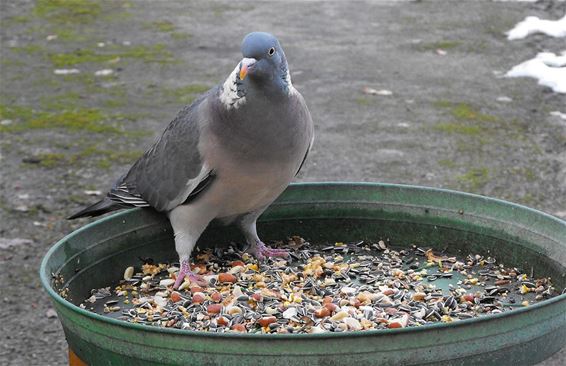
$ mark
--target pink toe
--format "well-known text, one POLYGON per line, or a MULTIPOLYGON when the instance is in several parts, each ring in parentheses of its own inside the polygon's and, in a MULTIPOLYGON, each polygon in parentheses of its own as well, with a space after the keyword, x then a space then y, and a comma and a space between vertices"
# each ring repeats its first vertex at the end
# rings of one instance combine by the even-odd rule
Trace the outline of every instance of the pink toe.
POLYGON ((181 274, 180 272, 176 279, 175 283, 173 287, 175 290, 179 288, 179 287, 182 283, 185 276, 181 276, 181 274))
POLYGON ((190 281, 196 284, 201 287, 206 287, 208 286, 208 282, 201 276, 196 274, 190 274, 189 277, 190 281))

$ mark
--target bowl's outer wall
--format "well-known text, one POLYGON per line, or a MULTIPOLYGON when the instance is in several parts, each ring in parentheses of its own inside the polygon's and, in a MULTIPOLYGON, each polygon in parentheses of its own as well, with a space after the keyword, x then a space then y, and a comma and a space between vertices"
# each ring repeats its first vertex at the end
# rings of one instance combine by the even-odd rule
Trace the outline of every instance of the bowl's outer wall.
MULTIPOLYGON (((171 364, 242 365, 367 365, 374 364, 393 365, 426 364, 475 365, 531 364, 546 358, 566 344, 566 294, 531 307, 493 316, 447 324, 410 329, 324 335, 261 336, 172 331, 112 321, 81 309, 62 299, 53 288, 68 286, 71 300, 84 299, 90 288, 102 286, 118 278, 126 266, 137 262, 136 254, 150 255, 157 260, 169 258, 174 255, 171 229, 164 217, 149 210, 131 210, 95 222, 66 237, 52 248, 44 260, 41 271, 42 281, 53 299, 70 346, 79 357, 91 365, 171 364), (52 273, 62 282, 52 285, 52 273)), ((560 289, 565 286, 566 266, 566 222, 524 207, 484 197, 428 188, 381 184, 300 184, 291 186, 262 217, 258 228, 264 239, 281 239, 294 234, 301 235, 312 241, 334 241, 390 239, 393 244, 405 245, 418 244, 454 251, 488 253, 515 267, 527 263, 536 268, 535 276, 551 276, 560 289)), ((241 239, 234 229, 211 225, 198 244, 204 246, 241 239)))

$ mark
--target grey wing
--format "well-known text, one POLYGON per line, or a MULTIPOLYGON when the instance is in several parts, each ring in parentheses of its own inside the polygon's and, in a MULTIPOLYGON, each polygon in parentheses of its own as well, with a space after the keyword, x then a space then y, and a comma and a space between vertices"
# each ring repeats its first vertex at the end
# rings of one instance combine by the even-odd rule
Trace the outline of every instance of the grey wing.
POLYGON ((198 148, 200 134, 199 129, 199 120, 202 116, 198 109, 206 98, 206 94, 188 107, 184 108, 169 125, 160 137, 132 167, 126 175, 120 179, 110 191, 108 195, 112 200, 139 207, 151 206, 158 211, 168 211, 195 198, 198 194, 204 192, 214 179, 214 171, 204 163, 198 148))
POLYGON ((311 148, 314 141, 314 134, 313 137, 312 137, 306 152, 296 173, 295 176, 297 176, 300 172, 307 158, 311 148))
POLYGON ((296 92, 296 97, 299 103, 300 107, 304 112, 304 116, 303 117, 306 122, 306 130, 307 136, 310 136, 310 138, 308 146, 300 165, 295 174, 296 177, 301 170, 308 156, 313 144, 314 140, 314 132, 312 119, 309 111, 304 100, 304 99, 300 93, 296 92))

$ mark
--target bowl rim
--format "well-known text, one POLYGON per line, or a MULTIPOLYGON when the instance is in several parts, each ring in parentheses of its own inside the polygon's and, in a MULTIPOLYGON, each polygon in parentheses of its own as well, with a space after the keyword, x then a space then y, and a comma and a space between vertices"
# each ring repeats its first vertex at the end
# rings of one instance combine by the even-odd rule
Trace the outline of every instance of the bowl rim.
MULTIPOLYGON (((449 328, 458 328, 493 320, 502 319, 528 313, 562 302, 566 309, 566 292, 549 299, 525 307, 521 307, 500 313, 445 323, 440 322, 414 327, 341 332, 340 333, 330 332, 310 334, 272 334, 229 332, 225 333, 218 333, 151 326, 123 321, 98 314, 82 308, 65 299, 51 287, 51 274, 47 272, 48 261, 56 250, 71 238, 100 224, 109 220, 115 220, 136 210, 142 210, 142 208, 134 208, 116 213, 89 223, 66 235, 51 246, 42 259, 39 271, 41 284, 52 299, 62 306, 73 312, 99 322, 134 330, 159 334, 167 334, 179 336, 205 337, 218 338, 256 339, 283 340, 303 338, 308 339, 322 339, 326 338, 337 339, 356 337, 384 336, 388 335, 434 331, 449 328)), ((401 184, 365 182, 340 182, 330 181, 328 182, 309 182, 293 183, 289 186, 301 188, 306 187, 336 186, 347 187, 368 187, 401 188, 443 193, 455 194, 464 197, 486 200, 518 209, 525 210, 530 213, 542 216, 564 226, 566 231, 566 221, 541 211, 518 204, 496 198, 453 190, 424 186, 401 184)))

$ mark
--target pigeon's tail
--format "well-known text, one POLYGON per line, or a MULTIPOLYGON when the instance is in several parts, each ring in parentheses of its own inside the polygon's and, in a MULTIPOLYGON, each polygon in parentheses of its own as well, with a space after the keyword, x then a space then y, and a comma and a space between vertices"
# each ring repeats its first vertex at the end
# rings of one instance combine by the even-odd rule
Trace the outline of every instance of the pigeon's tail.
POLYGON ((114 201, 107 197, 104 198, 104 199, 78 212, 67 218, 69 220, 85 217, 93 217, 101 215, 106 213, 124 208, 124 206, 119 203, 114 201))

